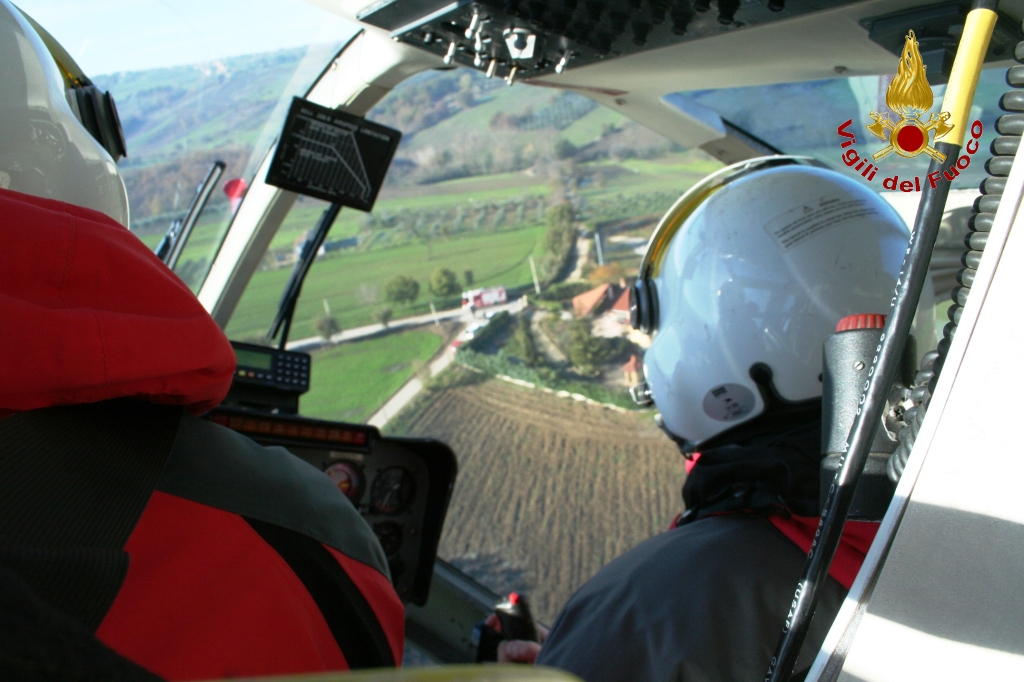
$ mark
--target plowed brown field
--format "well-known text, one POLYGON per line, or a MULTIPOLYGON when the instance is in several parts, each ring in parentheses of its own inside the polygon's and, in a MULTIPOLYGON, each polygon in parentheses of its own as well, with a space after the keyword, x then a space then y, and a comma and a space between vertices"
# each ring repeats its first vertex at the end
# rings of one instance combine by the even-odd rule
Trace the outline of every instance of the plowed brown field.
POLYGON ((536 617, 549 625, 570 595, 604 564, 641 541, 664 529, 682 508, 680 489, 684 478, 683 459, 674 445, 654 426, 651 414, 623 414, 452 369, 467 376, 462 384, 434 390, 401 416, 401 435, 439 438, 451 445, 459 459, 459 472, 438 555, 447 559, 497 591, 524 590, 531 596, 536 617))

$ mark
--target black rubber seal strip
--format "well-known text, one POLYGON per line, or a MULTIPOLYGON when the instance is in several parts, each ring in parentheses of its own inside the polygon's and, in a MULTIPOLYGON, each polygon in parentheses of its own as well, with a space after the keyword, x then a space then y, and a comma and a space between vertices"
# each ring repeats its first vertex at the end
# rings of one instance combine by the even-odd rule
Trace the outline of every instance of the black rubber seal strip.
POLYGON ((285 561, 304 585, 318 607, 351 670, 367 668, 395 667, 395 661, 383 628, 363 594, 337 561, 319 542, 289 529, 247 517, 243 517, 249 524, 285 561))

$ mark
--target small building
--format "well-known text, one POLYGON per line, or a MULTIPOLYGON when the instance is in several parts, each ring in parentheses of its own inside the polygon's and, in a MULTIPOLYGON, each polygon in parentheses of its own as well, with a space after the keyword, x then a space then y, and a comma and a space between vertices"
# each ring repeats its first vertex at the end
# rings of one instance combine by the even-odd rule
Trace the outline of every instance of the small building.
POLYGON ((572 303, 574 312, 577 318, 580 318, 600 313, 603 308, 614 301, 616 291, 612 284, 603 284, 576 296, 572 298, 572 303))
POLYGON ((318 253, 318 256, 322 256, 327 253, 344 249, 353 248, 358 246, 359 242, 358 236, 355 236, 331 241, 326 241, 322 244, 318 253))
POLYGON ((606 311, 596 317, 593 327, 593 335, 608 338, 617 338, 627 336, 631 329, 629 318, 629 290, 622 286, 620 291, 606 311))
POLYGON ((623 324, 628 323, 630 318, 629 295, 629 289, 624 286, 621 293, 612 305, 611 311, 618 320, 623 324))

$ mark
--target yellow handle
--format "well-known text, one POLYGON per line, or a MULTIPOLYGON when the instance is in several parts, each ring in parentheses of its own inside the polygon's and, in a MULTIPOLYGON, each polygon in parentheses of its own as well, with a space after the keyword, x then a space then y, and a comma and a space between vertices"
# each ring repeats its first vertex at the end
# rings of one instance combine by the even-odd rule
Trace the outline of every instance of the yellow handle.
POLYGON ((973 9, 967 16, 962 35, 943 100, 941 110, 952 114, 948 122, 955 127, 941 141, 959 146, 963 143, 964 135, 970 124, 968 120, 970 109, 980 73, 997 18, 996 12, 986 9, 973 9))

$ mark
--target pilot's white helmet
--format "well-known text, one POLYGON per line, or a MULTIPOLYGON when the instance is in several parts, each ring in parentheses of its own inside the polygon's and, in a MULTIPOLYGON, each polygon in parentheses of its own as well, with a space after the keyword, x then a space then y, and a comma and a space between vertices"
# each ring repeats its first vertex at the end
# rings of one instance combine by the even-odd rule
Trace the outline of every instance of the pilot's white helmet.
POLYGON ((40 197, 57 200, 100 211, 127 227, 129 223, 128 201, 124 185, 111 155, 84 126, 78 116, 84 116, 97 135, 108 137, 107 143, 115 153, 124 154, 124 146, 112 101, 97 92, 88 80, 72 73, 79 70, 68 57, 64 76, 39 33, 20 11, 5 0, 0 0, 0 187, 40 197))
POLYGON ((659 408, 663 426, 685 451, 731 441, 739 434, 767 433, 806 422, 817 414, 821 385, 823 343, 841 318, 855 313, 887 313, 910 235, 903 221, 888 203, 867 187, 836 172, 800 163, 794 157, 767 157, 730 166, 696 185, 668 212, 652 238, 631 296, 634 326, 657 334, 643 361, 647 384, 637 388, 659 408))

